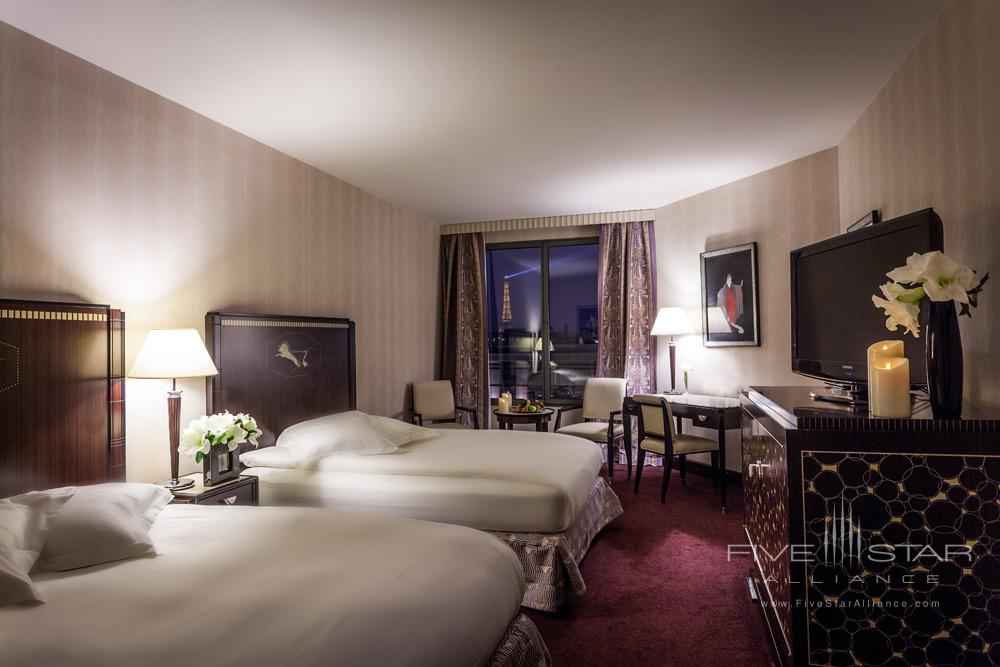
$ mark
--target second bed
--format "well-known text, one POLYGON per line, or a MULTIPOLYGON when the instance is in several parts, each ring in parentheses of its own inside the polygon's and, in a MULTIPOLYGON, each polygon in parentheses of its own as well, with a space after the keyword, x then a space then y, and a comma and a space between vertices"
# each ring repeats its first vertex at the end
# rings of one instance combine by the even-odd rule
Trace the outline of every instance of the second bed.
POLYGON ((581 439, 544 433, 481 431, 434 431, 437 436, 414 442, 391 454, 372 456, 329 456, 303 469, 284 460, 275 441, 289 428, 323 416, 357 410, 356 325, 349 319, 209 312, 206 318, 206 342, 219 371, 208 394, 208 414, 225 410, 252 414, 263 432, 258 451, 243 454, 242 462, 260 479, 260 504, 328 507, 401 516, 469 526, 492 533, 512 547, 522 564, 529 583, 523 605, 546 611, 554 611, 570 592, 583 593, 586 589, 578 567, 597 533, 622 512, 619 500, 600 474, 603 459, 597 445, 581 439))
POLYGON ((622 512, 620 501, 600 474, 602 459, 600 449, 592 443, 567 436, 521 432, 439 430, 432 437, 409 444, 388 455, 333 455, 322 459, 314 471, 297 469, 284 447, 270 447, 242 455, 247 474, 260 478, 260 504, 324 507, 409 517, 468 526, 492 533, 512 547, 524 567, 528 582, 524 605, 552 612, 572 592, 580 594, 587 590, 578 566, 597 533, 622 512))

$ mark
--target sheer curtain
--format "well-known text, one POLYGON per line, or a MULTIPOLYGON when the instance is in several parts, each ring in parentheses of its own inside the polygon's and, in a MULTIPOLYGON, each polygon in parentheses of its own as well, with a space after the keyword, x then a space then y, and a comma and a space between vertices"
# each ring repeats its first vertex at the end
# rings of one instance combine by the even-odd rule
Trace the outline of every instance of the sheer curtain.
MULTIPOLYGON (((479 412, 479 422, 484 426, 489 424, 486 333, 485 328, 485 235, 480 232, 442 235, 440 268, 441 338, 438 374, 439 379, 450 379, 454 387, 457 404, 473 407, 479 412)), ((458 412, 459 420, 472 426, 470 414, 458 412)))
POLYGON ((598 375, 604 377, 623 377, 628 380, 628 393, 654 393, 656 389, 656 340, 650 334, 656 311, 656 278, 654 226, 652 221, 600 225, 599 239, 599 314, 598 375))

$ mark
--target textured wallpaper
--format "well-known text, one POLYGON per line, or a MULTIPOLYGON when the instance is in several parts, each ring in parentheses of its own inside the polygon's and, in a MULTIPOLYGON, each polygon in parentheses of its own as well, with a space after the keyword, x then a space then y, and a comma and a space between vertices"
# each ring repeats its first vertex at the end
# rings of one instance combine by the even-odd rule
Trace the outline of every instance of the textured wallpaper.
MULTIPOLYGON (((214 309, 352 317, 358 324, 358 401, 360 410, 392 415, 403 409, 406 382, 433 377, 438 237, 433 223, 304 164, 0 22, 0 294, 7 297, 77 300, 112 304, 127 310, 129 364, 149 328, 203 327, 204 313, 214 309)), ((133 380, 128 383, 128 474, 133 481, 153 481, 167 476, 165 381, 133 380)), ((183 422, 204 412, 204 382, 184 380, 183 422)))
MULTIPOLYGON (((1000 38, 1000 0, 956 0, 938 20, 839 144, 840 220, 842 229, 871 209, 881 208, 885 219, 927 207, 934 207, 944 220, 945 251, 960 261, 1000 279, 1000 38)), ((965 353, 966 401, 984 406, 1000 408, 1000 360, 996 340, 1000 322, 1000 285, 990 283, 972 320, 960 319, 965 353)))
MULTIPOLYGON (((758 246, 762 347, 705 348, 699 335, 678 339, 677 365, 691 364, 691 392, 735 396, 747 385, 816 384, 808 379, 791 373, 789 251, 838 234, 837 150, 830 149, 660 208, 656 212, 656 234, 659 307, 676 306, 687 307, 694 323, 700 327, 700 253, 755 241, 758 246)), ((660 388, 669 388, 669 363, 665 341, 658 346, 658 375, 660 388)), ((739 433, 728 432, 727 466, 738 471, 740 465, 739 433)), ((681 373, 678 367, 677 382, 682 387, 681 373)), ((715 437, 713 432, 701 432, 708 437, 715 437)))

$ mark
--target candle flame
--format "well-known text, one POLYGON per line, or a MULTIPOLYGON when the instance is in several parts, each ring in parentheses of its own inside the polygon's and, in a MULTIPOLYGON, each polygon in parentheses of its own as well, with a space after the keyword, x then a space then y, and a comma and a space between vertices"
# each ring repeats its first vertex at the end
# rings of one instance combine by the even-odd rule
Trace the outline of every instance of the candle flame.
POLYGON ((886 370, 890 370, 891 368, 891 362, 886 362, 885 367, 886 370))
POLYGON ((883 352, 884 351, 888 349, 888 345, 883 345, 882 348, 883 352))

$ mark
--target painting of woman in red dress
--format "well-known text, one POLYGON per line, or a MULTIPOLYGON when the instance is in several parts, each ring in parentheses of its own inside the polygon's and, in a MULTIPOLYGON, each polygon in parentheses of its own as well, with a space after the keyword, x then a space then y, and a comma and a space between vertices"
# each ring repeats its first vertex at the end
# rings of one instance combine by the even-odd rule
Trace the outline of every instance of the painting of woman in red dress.
POLYGON ((758 314, 759 310, 757 280, 756 243, 701 253, 703 317, 703 338, 705 346, 760 345, 760 338, 758 314))
POLYGON ((736 322, 743 314, 743 281, 735 285, 731 274, 727 274, 726 281, 717 293, 717 305, 721 307, 727 323, 732 330, 740 334, 744 334, 744 328, 736 322))

